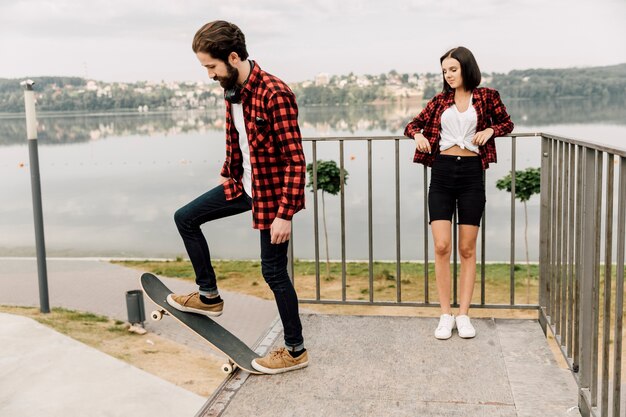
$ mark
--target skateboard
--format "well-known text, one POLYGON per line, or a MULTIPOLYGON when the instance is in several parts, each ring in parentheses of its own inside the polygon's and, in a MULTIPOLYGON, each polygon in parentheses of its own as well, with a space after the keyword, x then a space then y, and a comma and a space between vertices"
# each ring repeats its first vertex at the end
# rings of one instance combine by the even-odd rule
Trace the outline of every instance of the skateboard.
POLYGON ((228 357, 228 362, 222 365, 222 372, 229 374, 238 368, 253 374, 263 374, 252 367, 251 361, 260 357, 244 343, 234 335, 210 318, 204 315, 180 311, 168 304, 165 298, 173 292, 155 276, 149 273, 144 273, 141 277, 141 286, 150 300, 157 304, 158 309, 151 313, 151 320, 160 321, 164 315, 168 315, 208 342, 210 346, 228 357))

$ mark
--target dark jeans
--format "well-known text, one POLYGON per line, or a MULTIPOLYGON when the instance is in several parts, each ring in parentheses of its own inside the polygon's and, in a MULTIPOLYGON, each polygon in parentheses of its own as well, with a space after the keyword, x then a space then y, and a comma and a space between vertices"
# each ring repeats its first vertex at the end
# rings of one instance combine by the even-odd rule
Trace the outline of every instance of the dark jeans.
MULTIPOLYGON (((230 216, 251 210, 253 200, 245 194, 235 199, 228 201, 225 197, 223 186, 219 185, 176 211, 174 218, 192 264, 196 275, 196 282, 202 292, 215 292, 217 288, 216 276, 211 263, 209 248, 200 226, 209 221, 230 216)), ((287 253, 289 241, 281 244, 271 244, 270 230, 260 230, 261 261, 262 273, 265 280, 274 294, 280 316, 283 324, 285 337, 285 344, 288 348, 298 350, 303 346, 302 328, 299 316, 297 295, 287 272, 287 253)))

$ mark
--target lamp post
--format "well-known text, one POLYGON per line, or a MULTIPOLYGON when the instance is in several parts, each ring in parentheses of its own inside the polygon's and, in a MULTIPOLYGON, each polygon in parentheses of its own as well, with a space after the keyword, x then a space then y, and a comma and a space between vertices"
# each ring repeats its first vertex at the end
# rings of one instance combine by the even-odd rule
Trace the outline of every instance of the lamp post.
POLYGON ((40 177, 39 166, 37 136, 37 125, 34 94, 33 88, 34 82, 31 80, 27 80, 20 83, 25 87, 24 93, 27 135, 29 150, 31 180, 36 246, 39 286, 40 308, 41 313, 50 313, 49 303, 46 258, 44 232, 40 177))

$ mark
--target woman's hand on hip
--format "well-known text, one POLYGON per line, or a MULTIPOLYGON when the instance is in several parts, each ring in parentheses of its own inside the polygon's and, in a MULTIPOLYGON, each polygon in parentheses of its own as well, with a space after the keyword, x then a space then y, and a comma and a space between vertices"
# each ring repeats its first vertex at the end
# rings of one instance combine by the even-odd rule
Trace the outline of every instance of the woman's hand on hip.
POLYGON ((482 146, 493 136, 494 132, 493 128, 488 128, 484 130, 475 134, 472 140, 473 145, 482 146))
POLYGON ((414 137, 416 146, 416 150, 423 153, 430 153, 431 151, 431 146, 429 142, 421 133, 417 133, 414 137))

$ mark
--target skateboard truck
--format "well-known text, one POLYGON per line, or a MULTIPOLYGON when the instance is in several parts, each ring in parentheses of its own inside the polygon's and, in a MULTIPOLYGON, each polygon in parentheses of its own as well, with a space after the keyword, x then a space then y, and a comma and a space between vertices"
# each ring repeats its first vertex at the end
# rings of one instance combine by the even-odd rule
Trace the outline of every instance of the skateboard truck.
POLYGON ((152 311, 150 316, 153 321, 160 321, 163 317, 165 315, 169 315, 169 313, 165 310, 156 310, 152 311))
POLYGON ((237 369, 237 365, 230 360, 226 363, 223 364, 221 369, 224 374, 228 375, 232 373, 233 371, 237 369))

